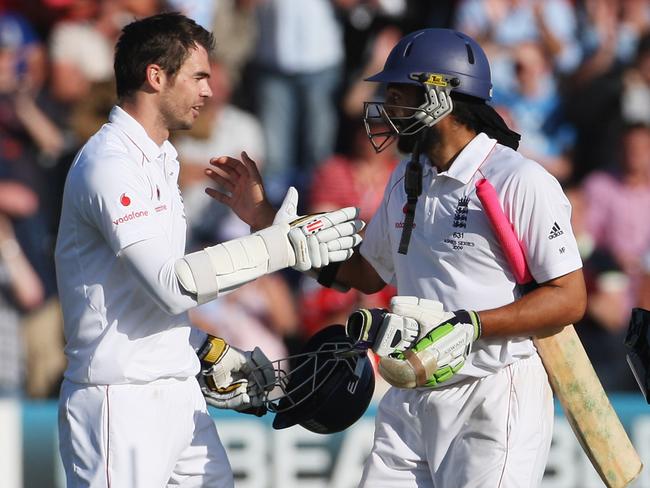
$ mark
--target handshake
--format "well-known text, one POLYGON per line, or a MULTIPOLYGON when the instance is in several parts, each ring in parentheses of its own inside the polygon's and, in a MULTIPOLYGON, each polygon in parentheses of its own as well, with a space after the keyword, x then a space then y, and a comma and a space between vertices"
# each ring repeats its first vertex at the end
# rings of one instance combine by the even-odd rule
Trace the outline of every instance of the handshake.
POLYGON ((476 312, 461 310, 454 312, 445 312, 441 302, 409 296, 395 296, 391 301, 391 311, 380 309, 361 309, 351 313, 346 325, 346 333, 357 345, 371 349, 380 357, 378 371, 391 385, 402 388, 435 387, 448 380, 462 368, 474 342, 481 336, 480 318, 476 312))

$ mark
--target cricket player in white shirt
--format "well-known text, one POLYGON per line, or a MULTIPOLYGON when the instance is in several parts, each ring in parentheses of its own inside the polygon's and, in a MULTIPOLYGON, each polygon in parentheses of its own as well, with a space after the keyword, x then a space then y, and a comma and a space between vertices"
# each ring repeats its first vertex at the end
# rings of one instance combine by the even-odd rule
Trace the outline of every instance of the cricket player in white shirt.
POLYGON ((412 156, 397 167, 385 190, 383 202, 368 226, 360 251, 345 263, 334 263, 319 271, 319 282, 325 286, 354 287, 370 294, 393 282, 398 290, 389 314, 378 324, 348 321, 348 331, 367 341, 382 358, 379 370, 394 386, 384 396, 378 408, 374 444, 363 473, 361 487, 532 487, 541 484, 552 436, 553 412, 552 395, 543 366, 530 336, 580 320, 586 307, 586 293, 579 254, 570 223, 570 206, 557 181, 538 164, 517 153, 519 137, 486 102, 491 98, 491 77, 488 61, 481 47, 470 37, 448 29, 426 29, 406 35, 392 50, 382 71, 367 80, 386 84, 385 102, 367 102, 364 116, 370 140, 378 151, 397 139, 401 151, 412 156), (484 178, 495 187, 498 199, 524 249, 527 265, 538 286, 524 296, 477 196, 476 184, 484 178), (416 366, 426 356, 437 358, 437 368, 431 371, 416 366), (401 373, 418 371, 417 381, 399 383, 401 373), (385 359, 392 369, 381 369, 385 359))
MULTIPOLYGON (((206 79, 210 76, 209 55, 213 48, 213 36, 193 21, 179 14, 161 14, 126 25, 116 46, 115 67, 119 104, 112 110, 108 122, 81 148, 67 176, 56 253, 57 280, 63 308, 68 365, 61 391, 59 407, 60 450, 69 487, 233 487, 233 476, 203 395, 214 405, 245 411, 259 408, 261 393, 249 377, 252 368, 259 367, 258 374, 269 374, 270 363, 259 349, 249 352, 237 351, 215 337, 191 345, 187 310, 265 274, 291 266, 303 272, 351 256, 363 223, 355 219, 356 209, 348 208, 288 223, 295 215, 297 194, 291 189, 279 213, 270 208, 259 209, 251 222, 254 234, 185 255, 186 222, 177 182, 179 167, 174 148, 167 140, 171 130, 190 129, 206 98, 212 96, 206 79), (205 374, 203 387, 196 379, 201 365, 205 374), (257 227, 257 222, 269 222, 266 228, 257 227)), ((219 170, 220 160, 213 161, 212 176, 230 191, 220 197, 250 210, 263 198, 260 188, 249 202, 239 186, 230 184, 228 174, 219 170)))

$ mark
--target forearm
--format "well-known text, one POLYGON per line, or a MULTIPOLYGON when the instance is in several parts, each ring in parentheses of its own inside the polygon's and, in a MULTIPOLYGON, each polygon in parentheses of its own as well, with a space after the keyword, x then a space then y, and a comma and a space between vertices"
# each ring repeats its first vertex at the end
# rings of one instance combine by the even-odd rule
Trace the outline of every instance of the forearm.
POLYGON ((356 289, 366 294, 370 294, 378 292, 386 286, 386 284, 366 259, 360 253, 358 248, 351 258, 341 264, 339 267, 335 277, 336 282, 348 287, 356 289))
POLYGON ((586 306, 586 293, 582 271, 578 270, 562 277, 545 283, 512 303, 495 309, 479 311, 482 328, 482 337, 534 335, 576 322, 581 319, 584 314, 586 306))
POLYGON ((62 133, 56 126, 37 106, 34 100, 30 99, 26 96, 16 96, 16 106, 17 114, 25 129, 43 152, 55 156, 62 150, 64 141, 62 133))
POLYGON ((19 243, 13 238, 5 238, 0 241, 0 260, 4 261, 11 283, 11 287, 14 298, 19 306, 27 310, 33 309, 41 304, 44 298, 44 290, 40 279, 22 251, 19 243))

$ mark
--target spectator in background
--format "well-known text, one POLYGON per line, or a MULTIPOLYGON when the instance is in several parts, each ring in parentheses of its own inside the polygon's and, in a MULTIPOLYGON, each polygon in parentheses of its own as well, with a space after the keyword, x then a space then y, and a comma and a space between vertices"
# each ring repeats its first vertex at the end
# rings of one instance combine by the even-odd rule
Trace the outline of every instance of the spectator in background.
POLYGON ((16 238, 10 217, 25 217, 37 210, 37 198, 29 189, 15 182, 2 181, 0 185, 0 244, 0 396, 17 395, 22 392, 25 375, 24 366, 25 353, 21 325, 22 314, 38 307, 42 302, 44 295, 42 283, 24 254, 20 245, 16 238))
POLYGON ((54 25, 50 34, 51 82, 52 97, 62 105, 64 114, 62 123, 70 127, 75 137, 75 147, 71 148, 71 153, 75 152, 81 142, 86 140, 99 129, 106 119, 111 108, 116 103, 113 73, 113 50, 118 35, 124 25, 136 18, 142 18, 158 13, 164 4, 161 0, 69 0, 63 11, 63 19, 54 25))
POLYGON ((36 93, 41 89, 47 76, 47 64, 46 51, 37 34, 27 19, 18 13, 5 11, 0 14, 0 34, 2 38, 0 42, 3 46, 13 46, 16 51, 16 63, 14 67, 22 84, 26 85, 26 89, 36 93))
POLYGON ((196 21, 200 25, 208 30, 212 28, 217 7, 223 0, 213 0, 209 1, 201 0, 166 0, 171 10, 177 11, 196 21))
POLYGON ((553 72, 565 74, 571 73, 581 61, 581 49, 576 37, 576 20, 573 4, 568 0, 461 0, 457 8, 454 27, 476 39, 484 48, 490 60, 494 85, 507 89, 513 76, 509 50, 522 42, 538 42, 552 61, 553 72))
POLYGON ((361 119, 363 116, 362 110, 363 106, 363 102, 373 100, 376 98, 377 87, 370 83, 365 82, 365 78, 370 76, 381 70, 388 55, 392 49, 397 43, 402 36, 402 32, 395 26, 387 26, 379 31, 375 37, 371 40, 367 48, 368 54, 363 66, 357 73, 353 73, 351 77, 352 81, 346 90, 342 100, 342 106, 344 115, 353 122, 361 119))
POLYGON ((257 5, 258 34, 252 79, 256 93, 256 105, 264 129, 267 147, 267 161, 264 178, 270 201, 277 202, 282 198, 288 186, 292 184, 302 191, 315 165, 333 153, 337 131, 337 115, 336 96, 343 76, 344 49, 341 23, 336 14, 336 5, 354 3, 343 0, 267 0, 257 5))
POLYGON ((631 280, 607 252, 596 251, 584 264, 588 296, 586 313, 576 329, 595 370, 606 391, 637 391, 637 385, 625 359, 626 352, 624 344, 630 313, 630 294, 631 280))
POLYGON ((580 86, 616 67, 625 66, 633 61, 640 37, 647 31, 650 24, 650 4, 645 0, 584 0, 577 3, 577 13, 579 37, 583 53, 583 59, 580 65, 571 76, 572 83, 580 86))
MULTIPOLYGON (((254 51, 257 33, 256 15, 255 11, 257 4, 260 0, 220 0, 216 1, 213 31, 221 62, 227 71, 232 85, 236 91, 240 86, 244 70, 254 51)), ((241 94, 243 99, 240 104, 248 109, 252 109, 250 93, 245 90, 241 94)))
POLYGON ((626 70, 623 76, 623 90, 621 102, 622 118, 629 123, 634 123, 643 124, 650 127, 650 30, 647 30, 646 34, 639 40, 637 53, 632 66, 626 70))
POLYGON ((642 273, 641 282, 639 288, 639 293, 636 305, 647 310, 650 310, 650 247, 644 256, 642 263, 642 273))
POLYGON ((588 210, 587 219, 587 226, 594 239, 596 248, 606 251, 613 256, 617 265, 630 276, 638 275, 642 257, 650 244, 650 219, 645 218, 643 212, 650 208, 650 127, 643 125, 631 125, 626 127, 620 136, 621 158, 611 172, 595 171, 586 178, 583 185, 588 210))
POLYGON ((22 248, 44 283, 49 295, 54 289, 54 271, 51 256, 52 235, 48 232, 48 205, 38 205, 37 195, 47 200, 49 187, 42 168, 47 161, 56 160, 63 147, 63 136, 60 129, 56 126, 41 107, 40 88, 24 65, 25 59, 25 39, 14 18, 3 16, 0 20, 0 180, 5 181, 18 182, 30 189, 35 202, 32 211, 16 215, 16 219, 13 223, 15 233, 22 248))
POLYGON ((54 26, 50 35, 50 56, 52 64, 51 73, 52 92, 55 98, 64 103, 72 104, 84 100, 91 92, 93 84, 108 83, 113 79, 113 46, 121 27, 118 20, 118 2, 112 2, 96 0, 71 0, 67 8, 65 18, 54 26))
POLYGON ((575 136, 574 130, 565 118, 560 92, 550 64, 541 44, 537 42, 525 42, 513 47, 512 54, 516 76, 514 85, 505 90, 495 88, 493 102, 502 112, 505 110, 514 130, 522 134, 521 144, 519 150, 524 156, 537 161, 562 183, 566 183, 572 172, 571 153, 575 136))
POLYGON ((650 246, 650 221, 645 214, 650 207, 650 128, 642 125, 633 125, 626 128, 621 135, 620 149, 623 153, 619 163, 613 172, 595 171, 586 178, 583 186, 586 205, 586 226, 592 236, 595 248, 592 256, 584 262, 588 286, 587 326, 577 328, 581 338, 605 387, 614 390, 636 389, 636 384, 626 364, 623 344, 631 309, 639 304, 643 291, 643 258, 650 246))
MULTIPOLYGON (((230 78, 225 66, 215 58, 211 62, 211 73, 209 84, 213 95, 206 102, 192 130, 175 138, 175 144, 182 164, 179 182, 183 195, 186 215, 188 222, 188 247, 196 247, 197 241, 214 242, 214 229, 219 227, 219 220, 230 221, 230 228, 249 229, 230 210, 207 196, 203 190, 212 182, 204 173, 208 155, 218 154, 238 157, 244 149, 261 167, 264 161, 265 149, 264 139, 261 124, 255 117, 230 103, 232 88, 230 78)), ((219 237, 228 240, 244 234, 236 229, 231 235, 219 237)))
POLYGON ((580 84, 570 84, 566 97, 568 118, 577 130, 574 160, 575 181, 579 182, 592 171, 606 168, 618 155, 618 146, 612 143, 612 134, 617 134, 627 125, 637 123, 648 124, 650 105, 648 90, 650 83, 650 30, 639 39, 634 60, 630 65, 623 67, 614 64, 604 73, 591 79, 586 79, 580 84))

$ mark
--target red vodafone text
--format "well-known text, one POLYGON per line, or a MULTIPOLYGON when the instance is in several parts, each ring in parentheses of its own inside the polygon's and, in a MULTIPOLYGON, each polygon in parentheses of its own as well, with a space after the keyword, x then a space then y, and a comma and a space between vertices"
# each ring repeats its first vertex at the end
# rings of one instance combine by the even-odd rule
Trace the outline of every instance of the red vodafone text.
POLYGON ((113 220, 113 222, 116 226, 122 223, 125 223, 132 220, 139 218, 148 216, 149 214, 148 210, 143 210, 145 211, 134 211, 127 214, 115 220, 113 220))

